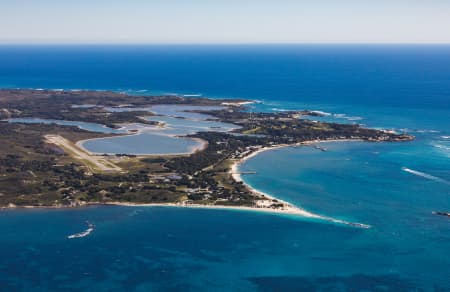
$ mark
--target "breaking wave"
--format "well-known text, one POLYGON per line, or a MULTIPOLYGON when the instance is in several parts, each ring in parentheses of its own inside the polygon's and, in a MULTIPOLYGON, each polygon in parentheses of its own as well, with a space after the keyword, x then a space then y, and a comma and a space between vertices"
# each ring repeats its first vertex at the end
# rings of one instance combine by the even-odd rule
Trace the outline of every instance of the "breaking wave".
POLYGON ((272 111, 283 112, 290 111, 288 109, 276 108, 271 108, 272 111))
POLYGON ((435 130, 425 130, 415 129, 417 130, 412 130, 412 132, 423 133, 438 133, 441 131, 435 130))
POLYGON ((333 114, 333 117, 336 118, 345 119, 349 121, 356 121, 363 120, 363 118, 358 116, 349 116, 345 114, 339 113, 337 114, 333 114))

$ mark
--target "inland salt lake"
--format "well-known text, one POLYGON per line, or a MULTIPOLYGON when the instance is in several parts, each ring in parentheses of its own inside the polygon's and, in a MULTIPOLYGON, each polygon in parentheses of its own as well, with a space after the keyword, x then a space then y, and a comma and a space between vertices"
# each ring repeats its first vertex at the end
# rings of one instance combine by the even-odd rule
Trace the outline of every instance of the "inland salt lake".
POLYGON ((161 127, 143 124, 127 124, 118 129, 110 128, 100 124, 72 121, 32 118, 19 118, 9 119, 8 121, 14 123, 34 123, 55 124, 71 126, 75 126, 88 131, 113 134, 122 134, 121 136, 95 139, 80 142, 80 144, 84 149, 92 153, 99 154, 119 154, 142 155, 153 155, 160 154, 164 155, 177 154, 185 154, 193 152, 200 149, 204 146, 203 142, 183 136, 205 131, 227 132, 239 128, 236 125, 224 123, 212 120, 212 116, 190 112, 186 111, 195 110, 217 110, 225 107, 197 106, 159 105, 149 108, 107 108, 111 111, 140 111, 147 110, 159 116, 142 117, 149 121, 162 123, 161 127))
MULTIPOLYGON (((258 99, 252 110, 277 111, 292 109, 312 109, 328 113, 322 120, 363 124, 369 127, 394 129, 416 135, 416 141, 401 143, 372 143, 354 142, 324 143, 326 153, 310 147, 293 147, 264 152, 242 164, 241 170, 258 172, 243 178, 253 187, 316 213, 350 221, 370 224, 372 228, 362 229, 293 217, 238 211, 153 207, 94 207, 65 210, 4 210, 0 212, 0 288, 6 291, 22 290, 155 291, 177 290, 188 291, 417 291, 448 291, 450 287, 450 219, 433 215, 433 211, 450 211, 450 46, 120 46, 2 46, 0 50, 0 86, 10 88, 33 88, 117 90, 135 94, 171 93, 258 99), (86 220, 96 225, 86 237, 67 239, 68 235, 86 230, 86 220)), ((174 118, 170 114, 156 119, 177 126, 167 127, 167 137, 184 142, 175 151, 187 151, 196 145, 192 140, 174 137, 212 125, 198 117, 188 121, 174 118)), ((94 152, 127 150, 139 153, 143 148, 109 148, 92 140, 84 146, 94 152)), ((146 151, 161 151, 148 143, 146 151)), ((100 131, 105 129, 100 125, 89 125, 100 131)))

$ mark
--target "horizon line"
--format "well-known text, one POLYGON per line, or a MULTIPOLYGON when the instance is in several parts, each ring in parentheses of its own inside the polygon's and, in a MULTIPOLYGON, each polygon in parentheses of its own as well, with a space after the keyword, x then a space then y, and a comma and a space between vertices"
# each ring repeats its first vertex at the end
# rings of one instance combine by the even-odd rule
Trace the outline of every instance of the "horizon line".
POLYGON ((132 46, 130 45, 139 46, 149 46, 153 45, 158 46, 166 45, 181 46, 223 46, 227 45, 232 46, 238 46, 265 45, 269 46, 286 45, 328 45, 357 45, 366 46, 364 45, 397 46, 402 45, 406 46, 411 45, 419 46, 438 45, 450 45, 450 42, 428 42, 424 43, 416 42, 348 42, 281 42, 277 43, 267 42, 250 42, 246 43, 242 42, 229 42, 223 43, 215 42, 211 43, 203 42, 182 43, 172 42, 104 42, 0 42, 0 46, 17 45, 58 45, 62 46, 81 45, 93 45, 91 46, 100 45, 113 45, 132 46))

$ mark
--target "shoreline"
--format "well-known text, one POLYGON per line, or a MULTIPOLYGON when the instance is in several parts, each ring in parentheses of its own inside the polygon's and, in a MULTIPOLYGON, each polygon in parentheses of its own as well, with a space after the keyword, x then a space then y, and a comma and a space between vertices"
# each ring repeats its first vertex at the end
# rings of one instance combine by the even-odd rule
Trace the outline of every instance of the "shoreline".
MULTIPOLYGON (((326 222, 360 228, 367 229, 372 226, 360 223, 355 223, 324 216, 314 214, 297 207, 291 205, 282 209, 271 208, 267 207, 258 207, 223 205, 175 203, 139 203, 117 202, 88 202, 88 203, 70 206, 62 205, 47 206, 39 205, 41 206, 29 205, 19 206, 10 204, 10 206, 0 207, 0 212, 4 211, 24 209, 36 209, 43 210, 47 209, 51 210, 60 209, 76 209, 94 206, 111 206, 134 207, 165 207, 180 208, 197 209, 214 210, 235 211, 256 212, 277 215, 290 215, 298 217, 326 222)), ((277 199, 279 202, 283 202, 281 200, 277 199)))
MULTIPOLYGON (((160 134, 154 134, 169 137, 181 139, 186 139, 194 141, 198 143, 198 145, 189 148, 190 152, 176 153, 167 153, 161 154, 162 153, 141 154, 143 153, 135 154, 126 154, 129 155, 133 155, 141 157, 160 156, 181 156, 194 154, 195 152, 204 150, 208 146, 208 142, 199 138, 194 138, 181 136, 160 134)), ((88 154, 92 156, 102 156, 105 154, 109 156, 115 156, 117 153, 99 153, 90 151, 84 147, 84 143, 91 141, 97 140, 112 139, 135 136, 143 134, 143 130, 139 130, 135 133, 126 134, 115 136, 104 137, 96 138, 92 138, 78 141, 74 143, 75 145, 88 154)))
POLYGON ((132 124, 121 124, 121 127, 117 130, 126 130, 127 132, 118 135, 95 138, 86 139, 75 142, 75 145, 88 154, 94 156, 101 156, 105 154, 113 157, 116 153, 102 153, 89 151, 89 150, 83 146, 87 142, 96 140, 113 139, 119 139, 119 138, 136 136, 144 134, 145 132, 149 132, 153 134, 176 139, 185 139, 197 142, 197 145, 189 147, 189 151, 180 153, 134 153, 127 155, 133 155, 141 157, 162 156, 181 156, 190 155, 203 150, 208 146, 208 142, 205 140, 199 138, 191 137, 187 135, 181 135, 165 134, 159 131, 169 128, 165 124, 161 125, 153 126, 148 125, 138 129, 134 132, 127 130, 127 126, 132 124))
POLYGON ((118 202, 88 202, 81 204, 68 206, 64 205, 42 206, 27 205, 23 206, 18 206, 11 204, 8 206, 0 207, 0 210, 25 209, 70 209, 94 206, 106 206, 145 207, 172 207, 185 208, 223 210, 248 211, 259 212, 268 214, 289 215, 294 215, 299 217, 354 227, 367 229, 372 227, 366 224, 351 222, 338 219, 313 213, 278 198, 256 189, 243 181, 238 169, 239 165, 261 153, 267 151, 287 147, 294 147, 302 145, 310 145, 315 143, 334 142, 342 142, 361 141, 361 139, 337 139, 332 140, 316 140, 306 141, 294 144, 285 144, 268 147, 264 147, 253 152, 235 161, 230 168, 229 173, 235 181, 242 182, 250 192, 263 200, 256 200, 255 206, 241 206, 223 205, 201 204, 192 204, 183 202, 173 203, 140 203, 118 202), (283 205, 281 208, 273 208, 266 205, 267 201, 271 202, 274 200, 283 205))
MULTIPOLYGON (((315 143, 338 142, 351 142, 364 141, 361 139, 333 139, 331 140, 312 140, 301 142, 294 144, 283 144, 274 146, 266 147, 261 148, 238 160, 235 161, 232 165, 229 172, 232 176, 235 181, 240 182, 244 182, 238 170, 238 166, 242 164, 249 159, 254 157, 263 152, 288 147, 309 146, 315 143)), ((272 198, 272 196, 266 194, 266 196, 272 198)), ((260 193, 265 193, 255 190, 260 193)), ((246 184, 247 187, 251 188, 246 184)))
POLYGON ((239 159, 234 161, 230 168, 229 173, 236 182, 242 182, 248 190, 257 196, 271 200, 275 200, 279 203, 283 204, 283 208, 273 210, 277 210, 281 213, 290 214, 295 214, 307 218, 322 220, 334 223, 348 225, 367 229, 372 227, 366 224, 350 222, 334 218, 313 213, 306 210, 293 204, 261 191, 253 187, 244 181, 239 171, 239 166, 249 159, 254 157, 261 153, 272 150, 288 147, 309 146, 316 143, 335 142, 352 142, 363 141, 360 139, 333 139, 331 140, 312 140, 301 142, 294 144, 285 144, 261 148, 239 159))

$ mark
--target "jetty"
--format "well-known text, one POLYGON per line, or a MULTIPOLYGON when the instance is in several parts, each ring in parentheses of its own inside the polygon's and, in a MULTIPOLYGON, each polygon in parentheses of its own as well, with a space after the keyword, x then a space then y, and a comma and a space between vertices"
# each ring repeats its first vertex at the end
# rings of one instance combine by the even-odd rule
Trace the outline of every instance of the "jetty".
POLYGON ((257 174, 257 172, 253 171, 246 171, 242 172, 233 172, 232 174, 242 175, 251 174, 257 174))
POLYGON ((316 145, 313 145, 314 148, 320 150, 324 152, 326 152, 328 149, 324 147, 316 145))

